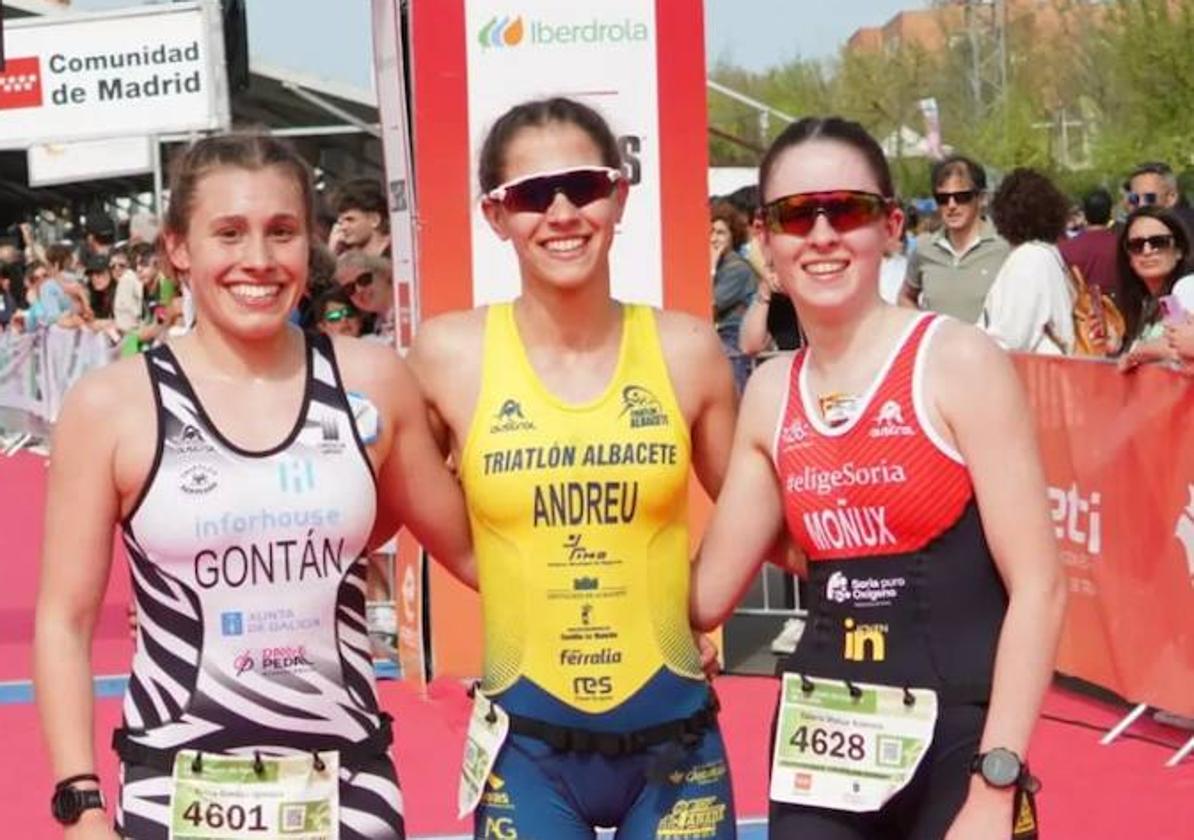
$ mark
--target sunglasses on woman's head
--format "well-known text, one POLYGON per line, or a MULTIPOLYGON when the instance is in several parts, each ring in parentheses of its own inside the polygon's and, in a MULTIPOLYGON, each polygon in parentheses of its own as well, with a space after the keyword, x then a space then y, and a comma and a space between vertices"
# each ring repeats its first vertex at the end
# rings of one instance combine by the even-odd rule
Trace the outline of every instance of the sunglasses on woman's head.
POLYGON ((1144 253, 1146 246, 1153 252, 1169 250, 1174 244, 1174 236, 1170 234, 1160 234, 1144 237, 1132 237, 1126 240, 1124 247, 1129 254, 1140 255, 1144 253))
POLYGON ((952 192, 934 192, 934 198, 937 204, 941 207, 946 207, 952 201, 959 206, 971 204, 978 195, 978 190, 961 190, 952 192))
POLYGON ((502 205, 511 212, 526 212, 545 213, 554 201, 557 194, 562 193, 574 207, 582 207, 611 195, 618 181, 623 177, 621 172, 612 168, 585 166, 524 176, 501 185, 485 194, 485 199, 502 205))
POLYGON ((333 309, 326 312, 323 317, 323 321, 334 323, 350 318, 356 317, 356 312, 346 306, 341 308, 333 309))
POLYGON ((847 232, 861 227, 880 219, 891 205, 890 200, 877 194, 861 191, 840 190, 823 192, 800 193, 782 197, 766 204, 762 209, 763 220, 772 232, 789 234, 803 237, 808 235, 814 227, 818 216, 824 215, 831 226, 839 233, 847 232))

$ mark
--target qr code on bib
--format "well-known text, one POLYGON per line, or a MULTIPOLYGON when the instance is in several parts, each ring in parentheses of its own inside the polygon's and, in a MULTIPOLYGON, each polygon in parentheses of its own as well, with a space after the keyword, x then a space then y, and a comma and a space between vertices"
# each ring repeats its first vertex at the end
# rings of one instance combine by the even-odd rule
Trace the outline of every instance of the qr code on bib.
POLYGON ((903 741, 898 738, 879 736, 877 740, 877 747, 878 753, 877 760, 878 766, 899 767, 903 765, 903 741))
POLYGON ((305 829, 306 823, 306 813, 307 809, 305 804, 285 804, 281 806, 281 830, 283 833, 288 832, 301 832, 305 829))

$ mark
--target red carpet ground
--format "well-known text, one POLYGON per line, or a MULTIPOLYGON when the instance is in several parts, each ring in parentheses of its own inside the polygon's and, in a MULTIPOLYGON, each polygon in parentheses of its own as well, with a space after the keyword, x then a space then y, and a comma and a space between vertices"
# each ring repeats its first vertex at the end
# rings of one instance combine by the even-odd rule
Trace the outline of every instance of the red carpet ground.
MULTIPOLYGON (((1098 746, 1099 732, 1046 718, 1038 727, 1031 754, 1033 768, 1046 784, 1040 800, 1044 840, 1186 840, 1194 836, 1194 758, 1171 770, 1162 766, 1186 734, 1142 720, 1132 730, 1132 735, 1163 742, 1167 747, 1132 736, 1106 748, 1098 746)), ((24 455, 0 460, 0 743, 0 813, 5 818, 1 837, 34 840, 58 837, 47 811, 51 777, 32 704, 26 700, 38 547, 40 540, 44 466, 40 458, 24 455)), ((397 718, 396 755, 405 790, 409 828, 414 836, 453 835, 467 828, 454 818, 455 779, 468 711, 461 685, 443 681, 434 683, 425 699, 399 683, 381 683, 382 702, 397 718)), ((740 818, 765 814, 767 732, 777 684, 765 678, 725 677, 718 684, 740 818)), ((97 635, 94 669, 99 675, 127 672, 129 653, 123 614, 128 588, 125 570, 117 568, 97 635)), ((1108 729, 1124 710, 1056 688, 1047 699, 1046 714, 1108 729)), ((119 718, 119 700, 112 698, 97 702, 96 725, 100 771, 110 786, 116 768, 106 740, 119 718)))

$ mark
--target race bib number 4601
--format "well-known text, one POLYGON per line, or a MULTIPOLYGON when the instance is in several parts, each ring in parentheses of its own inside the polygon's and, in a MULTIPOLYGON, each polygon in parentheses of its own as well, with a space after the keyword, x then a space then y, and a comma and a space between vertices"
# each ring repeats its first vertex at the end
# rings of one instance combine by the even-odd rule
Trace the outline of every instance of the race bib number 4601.
POLYGON ((262 757, 259 764, 252 757, 203 755, 197 764, 194 751, 180 751, 175 758, 171 795, 169 840, 321 840, 339 840, 339 755, 335 752, 320 753, 318 767, 313 756, 262 757))
POLYGON ((911 780, 932 740, 938 705, 935 692, 925 689, 908 689, 856 683, 853 691, 843 682, 785 674, 772 765, 770 796, 773 801, 855 812, 876 811, 911 780))

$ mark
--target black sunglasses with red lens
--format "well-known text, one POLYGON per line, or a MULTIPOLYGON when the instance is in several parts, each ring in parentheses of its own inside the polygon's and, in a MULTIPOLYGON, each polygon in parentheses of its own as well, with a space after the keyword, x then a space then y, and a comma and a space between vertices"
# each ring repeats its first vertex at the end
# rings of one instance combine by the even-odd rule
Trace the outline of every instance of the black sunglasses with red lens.
POLYGON ((617 170, 606 167, 577 167, 564 170, 532 174, 506 183, 488 192, 485 197, 489 200, 502 205, 511 212, 526 212, 545 213, 554 201, 557 194, 563 194, 574 207, 582 207, 611 195, 623 174, 617 170))
POLYGON ((763 220, 772 232, 789 234, 803 237, 808 235, 814 227, 818 216, 824 215, 829 223, 837 232, 842 233, 859 228, 882 218, 891 205, 891 200, 875 193, 849 190, 803 193, 785 196, 768 203, 762 208, 763 220))

